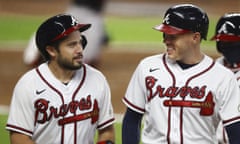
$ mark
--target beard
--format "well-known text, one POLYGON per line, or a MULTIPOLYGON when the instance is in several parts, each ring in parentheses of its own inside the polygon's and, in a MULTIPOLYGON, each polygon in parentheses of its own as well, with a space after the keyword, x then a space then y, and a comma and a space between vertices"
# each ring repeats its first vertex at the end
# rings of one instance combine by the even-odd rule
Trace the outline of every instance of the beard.
POLYGON ((69 59, 63 58, 60 54, 59 57, 58 56, 57 61, 58 65, 64 69, 69 70, 77 70, 81 68, 83 64, 81 63, 83 62, 75 62, 74 64, 74 58, 70 61, 69 59))

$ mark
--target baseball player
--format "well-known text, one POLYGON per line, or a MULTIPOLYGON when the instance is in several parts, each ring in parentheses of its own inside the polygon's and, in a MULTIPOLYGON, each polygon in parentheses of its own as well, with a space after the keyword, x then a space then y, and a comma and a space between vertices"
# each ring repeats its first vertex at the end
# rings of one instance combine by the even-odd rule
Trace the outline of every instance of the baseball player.
MULTIPOLYGON (((221 17, 218 21, 217 25, 216 26, 215 35, 210 39, 216 41, 216 47, 218 52, 222 54, 223 55, 216 60, 216 61, 223 65, 234 73, 238 82, 239 88, 240 86, 240 13, 227 13, 221 17)), ((220 144, 224 144, 228 143, 227 136, 222 126, 221 122, 217 130, 217 134, 219 141, 220 144)))
POLYGON ((13 92, 9 116, 7 122, 6 129, 10 131, 10 139, 12 144, 22 143, 27 144, 37 143, 38 144, 93 144, 96 131, 98 129, 98 139, 97 144, 114 144, 114 116, 110 94, 110 89, 106 79, 102 73, 88 65, 82 62, 83 56, 83 50, 87 44, 87 40, 82 33, 88 29, 92 25, 79 23, 73 16, 65 14, 60 14, 50 18, 41 24, 36 33, 36 43, 39 50, 46 62, 24 74, 17 83, 13 92))
MULTIPOLYGON (((103 14, 105 6, 107 0, 71 0, 70 4, 67 8, 66 13, 67 13, 72 15, 80 21, 86 23, 90 23, 92 24, 91 29, 87 30, 89 31, 84 32, 87 36, 89 41, 91 41, 91 43, 89 43, 86 47, 88 48, 83 52, 84 54, 83 62, 88 64, 96 68, 99 68, 100 62, 101 54, 103 47, 107 45, 109 38, 107 32, 106 32, 104 23, 103 14)), ((31 67, 35 67, 44 61, 40 58, 42 58, 38 52, 37 47, 35 43, 35 34, 33 34, 23 54, 23 60, 26 65, 31 67)))
POLYGON ((240 144, 239 134, 240 128, 240 114, 239 107, 240 93, 236 79, 231 71, 219 64, 214 62, 215 61, 200 50, 201 41, 207 37, 209 22, 207 14, 200 8, 194 5, 188 4, 180 4, 171 7, 165 12, 163 23, 153 28, 163 33, 163 41, 166 46, 166 52, 145 58, 138 65, 130 81, 125 95, 122 101, 126 104, 127 108, 123 121, 122 132, 122 138, 123 144, 138 144, 140 140, 140 125, 144 114, 143 129, 141 135, 142 144, 217 144, 216 129, 221 119, 228 134, 229 138, 231 144, 240 144))

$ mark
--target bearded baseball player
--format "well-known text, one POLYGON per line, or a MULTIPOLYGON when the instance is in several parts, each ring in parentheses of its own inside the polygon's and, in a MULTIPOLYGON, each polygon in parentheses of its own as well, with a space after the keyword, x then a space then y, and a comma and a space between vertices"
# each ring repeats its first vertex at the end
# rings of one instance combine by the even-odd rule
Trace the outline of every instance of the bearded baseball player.
MULTIPOLYGON (((218 52, 222 54, 223 55, 216 60, 216 61, 223 65, 234 73, 238 82, 239 88, 240 86, 240 13, 227 13, 221 17, 218 21, 218 22, 216 26, 215 35, 210 39, 216 41, 216 47, 218 52)), ((218 128, 217 133, 218 139, 220 144, 225 144, 229 143, 228 140, 227 136, 221 122, 218 128)))
POLYGON ((40 25, 36 33, 36 43, 40 52, 44 57, 46 62, 24 74, 17 83, 13 92, 9 116, 7 122, 6 129, 10 131, 10 138, 11 144, 72 144, 93 144, 96 131, 98 131, 98 137, 97 144, 114 144, 115 137, 113 124, 114 122, 114 115, 111 101, 110 88, 104 75, 99 71, 82 62, 83 56, 83 51, 87 43, 87 38, 81 33, 91 27, 91 24, 80 24, 73 16, 66 14, 59 14, 48 19, 40 25))
POLYGON ((130 81, 125 95, 122 101, 126 104, 127 108, 123 121, 122 132, 122 138, 123 144, 138 144, 140 140, 140 128, 143 116, 144 114, 143 127, 141 134, 141 140, 143 144, 217 144, 216 129, 221 120, 229 136, 229 140, 231 144, 239 144, 240 118, 239 104, 240 100, 240 93, 236 78, 232 72, 223 66, 217 63, 211 58, 202 52, 200 48, 202 40, 206 40, 208 31, 209 21, 207 14, 200 8, 194 5, 188 4, 181 4, 170 7, 165 13, 163 23, 153 28, 163 33, 163 41, 166 46, 166 52, 145 58, 138 65, 130 81))
MULTIPOLYGON (((101 59, 101 53, 103 49, 103 47, 107 45, 108 39, 108 35, 105 29, 104 18, 104 14, 105 6, 107 2, 107 0, 69 0, 69 5, 66 10, 66 13, 73 15, 75 18, 82 22, 89 23, 93 24, 92 25, 90 30, 84 32, 88 37, 88 41, 92 41, 86 45, 86 50, 82 51, 84 55, 83 62, 96 68, 99 68, 101 59)), ((36 45, 35 38, 35 33, 34 33, 29 41, 29 42, 23 53, 23 61, 26 65, 31 67, 35 67, 42 63, 44 61, 43 60, 40 54, 36 45)))

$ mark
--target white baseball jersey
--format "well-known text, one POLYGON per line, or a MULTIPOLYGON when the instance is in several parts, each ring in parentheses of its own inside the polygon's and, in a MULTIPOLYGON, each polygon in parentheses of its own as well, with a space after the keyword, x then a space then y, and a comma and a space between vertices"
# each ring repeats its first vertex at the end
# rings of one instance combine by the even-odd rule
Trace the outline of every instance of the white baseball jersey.
POLYGON ((235 78, 232 72, 221 65, 215 62, 209 57, 205 55, 203 60, 198 64, 190 68, 184 70, 174 61, 167 58, 166 54, 161 54, 146 58, 140 62, 131 79, 124 98, 123 101, 128 107, 137 112, 145 114, 144 125, 142 132, 142 140, 143 144, 154 144, 158 143, 165 144, 191 144, 195 143, 200 144, 217 144, 216 129, 219 122, 222 118, 224 125, 227 125, 240 120, 240 113, 238 109, 240 92, 235 78))
POLYGON ((94 144, 94 135, 97 129, 102 129, 114 123, 114 115, 111 101, 110 88, 105 78, 102 73, 92 68, 87 65, 83 65, 81 69, 77 70, 76 73, 70 82, 66 85, 61 82, 57 79, 55 77, 49 69, 46 63, 44 63, 37 68, 30 71, 23 75, 16 85, 14 90, 8 119, 6 129, 19 132, 28 135, 38 144, 94 144))
MULTIPOLYGON (((224 144, 230 143, 228 141, 228 139, 227 134, 225 132, 223 128, 222 123, 220 123, 217 129, 217 136, 219 143, 224 144)), ((221 64, 222 65, 223 65, 229 69, 233 72, 234 72, 236 78, 238 82, 239 87, 240 89, 240 67, 238 66, 235 68, 230 68, 226 65, 224 63, 224 57, 222 56, 218 58, 217 57, 216 62, 217 62, 221 64)))
POLYGON ((240 66, 239 65, 234 68, 229 68, 228 66, 224 64, 224 57, 222 56, 218 58, 217 57, 216 62, 217 62, 221 64, 222 65, 223 65, 229 69, 233 72, 234 72, 234 73, 240 87, 240 66))

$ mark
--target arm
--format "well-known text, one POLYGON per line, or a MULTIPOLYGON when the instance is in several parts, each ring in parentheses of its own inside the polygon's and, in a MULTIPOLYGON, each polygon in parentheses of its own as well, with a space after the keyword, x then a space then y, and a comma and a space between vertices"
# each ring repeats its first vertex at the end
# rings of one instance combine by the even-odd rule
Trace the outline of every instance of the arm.
POLYGON ((225 127, 229 140, 230 144, 240 144, 239 131, 240 133, 240 122, 236 122, 236 123, 231 124, 225 127))
POLYGON ((129 108, 128 107, 123 120, 122 131, 122 143, 125 144, 138 144, 140 140, 140 131, 142 118, 143 114, 138 113, 134 111, 129 108))
POLYGON ((31 137, 17 132, 11 131, 10 132, 10 138, 11 144, 35 144, 34 140, 33 142, 32 139, 30 138, 31 137))
POLYGON ((97 144, 114 144, 115 140, 115 132, 114 127, 115 126, 111 125, 107 127, 98 131, 98 140, 97 144), (113 142, 111 143, 107 143, 108 141, 113 142))

